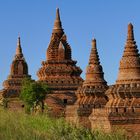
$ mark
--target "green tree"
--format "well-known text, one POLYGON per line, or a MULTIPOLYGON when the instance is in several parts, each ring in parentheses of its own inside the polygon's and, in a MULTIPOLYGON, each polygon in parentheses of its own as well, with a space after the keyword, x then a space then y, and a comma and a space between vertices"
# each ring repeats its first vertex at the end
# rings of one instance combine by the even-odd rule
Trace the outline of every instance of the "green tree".
POLYGON ((36 107, 39 106, 40 106, 42 113, 44 109, 44 101, 46 97, 46 95, 48 92, 48 87, 45 83, 41 82, 35 82, 35 81, 28 78, 25 78, 22 83, 21 94, 20 93, 20 98, 25 104, 25 109, 27 113, 30 113, 32 108, 32 111, 35 111, 36 107))

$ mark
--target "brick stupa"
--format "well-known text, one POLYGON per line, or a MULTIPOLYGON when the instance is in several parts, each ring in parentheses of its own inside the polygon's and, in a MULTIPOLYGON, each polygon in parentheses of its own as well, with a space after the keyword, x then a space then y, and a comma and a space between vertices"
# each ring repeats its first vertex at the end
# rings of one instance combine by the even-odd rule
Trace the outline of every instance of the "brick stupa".
POLYGON ((77 100, 77 101, 73 107, 71 106, 67 107, 66 118, 71 121, 82 124, 84 126, 89 128, 91 127, 91 123, 89 119, 90 114, 92 113, 92 109, 96 108, 100 108, 104 107, 107 102, 107 97, 105 94, 105 92, 107 89, 108 88, 107 83, 104 79, 104 75, 102 65, 101 67, 99 57, 96 46, 96 41, 94 38, 92 41, 92 46, 89 61, 89 63, 86 70, 86 78, 82 85, 82 86, 79 87, 76 93, 78 99, 77 100), (77 115, 74 115, 75 114, 77 115))
POLYGON ((92 46, 89 61, 89 63, 86 70, 86 78, 82 86, 78 88, 77 92, 78 100, 78 104, 83 106, 85 105, 94 106, 94 108, 99 107, 100 105, 100 107, 105 105, 107 101, 104 93, 106 90, 108 86, 107 87, 107 83, 104 79, 104 75, 102 65, 101 67, 100 62, 96 46, 96 41, 94 38, 92 41, 92 46))
POLYGON ((10 102, 19 97, 20 92, 21 88, 22 80, 27 77, 30 78, 32 77, 28 74, 28 66, 23 55, 20 41, 20 37, 18 37, 17 47, 16 49, 16 53, 14 57, 14 60, 12 62, 9 76, 8 76, 7 80, 4 81, 3 84, 4 87, 3 90, 0 91, 1 96, 5 99, 7 99, 8 103, 9 103, 8 106, 14 108, 14 107, 18 107, 17 103, 16 105, 16 102, 14 106, 14 102, 10 102))
POLYGON ((134 39, 133 29, 133 25, 130 23, 128 26, 128 30, 127 39, 123 55, 121 61, 120 60, 120 65, 118 77, 116 81, 116 84, 112 86, 107 90, 106 95, 108 96, 109 100, 107 104, 106 103, 106 107, 109 111, 109 119, 111 126, 121 126, 125 128, 128 132, 132 131, 132 135, 135 131, 135 133, 140 132, 140 59, 136 43, 134 39))
POLYGON ((51 93, 47 96, 46 101, 47 104, 53 111, 57 115, 63 112, 66 104, 73 104, 76 99, 75 92, 79 86, 80 85, 82 84, 83 80, 80 76, 80 75, 82 71, 80 68, 76 66, 77 61, 72 60, 71 53, 71 48, 67 41, 67 38, 63 31, 60 18, 59 9, 57 9, 56 14, 56 18, 54 24, 54 26, 51 38, 50 43, 47 50, 47 60, 42 62, 42 66, 37 73, 40 82, 41 81, 46 82, 50 89, 51 93))

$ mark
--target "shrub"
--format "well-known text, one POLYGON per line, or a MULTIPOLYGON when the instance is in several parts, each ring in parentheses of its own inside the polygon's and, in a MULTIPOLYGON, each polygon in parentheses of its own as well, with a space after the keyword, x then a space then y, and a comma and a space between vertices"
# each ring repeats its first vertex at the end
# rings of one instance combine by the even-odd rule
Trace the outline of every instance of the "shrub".
POLYGON ((23 100, 24 104, 25 102, 25 106, 26 112, 30 113, 31 109, 34 111, 34 109, 38 106, 42 107, 41 108, 41 111, 43 111, 44 107, 44 100, 48 91, 48 86, 45 84, 41 82, 36 82, 28 78, 25 78, 22 83, 21 93, 20 95, 20 99, 23 100))

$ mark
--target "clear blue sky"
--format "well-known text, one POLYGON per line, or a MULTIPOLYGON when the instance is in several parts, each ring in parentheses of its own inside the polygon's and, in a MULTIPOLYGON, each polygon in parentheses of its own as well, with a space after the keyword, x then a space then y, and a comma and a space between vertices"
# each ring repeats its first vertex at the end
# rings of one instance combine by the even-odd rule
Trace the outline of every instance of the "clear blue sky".
POLYGON ((7 77, 9 75, 11 63, 15 54, 16 44, 18 35, 20 32, 22 46, 24 55, 28 64, 29 69, 29 73, 31 74, 33 79, 37 79, 36 73, 41 66, 41 61, 46 60, 46 50, 49 43, 54 22, 55 18, 56 7, 60 8, 61 19, 64 30, 68 37, 68 41, 72 48, 72 53, 73 59, 77 60, 79 66, 83 69, 82 77, 84 78, 85 74, 85 70, 88 63, 89 55, 91 47, 91 40, 94 36, 97 41, 98 52, 99 52, 101 62, 105 74, 105 78, 109 84, 113 84, 117 77, 118 72, 119 64, 123 51, 126 39, 127 28, 127 24, 131 21, 134 27, 135 38, 139 47, 140 45, 140 0, 74 0, 19 0, 1 0, 0 3, 0 88, 2 87, 2 83, 7 77))

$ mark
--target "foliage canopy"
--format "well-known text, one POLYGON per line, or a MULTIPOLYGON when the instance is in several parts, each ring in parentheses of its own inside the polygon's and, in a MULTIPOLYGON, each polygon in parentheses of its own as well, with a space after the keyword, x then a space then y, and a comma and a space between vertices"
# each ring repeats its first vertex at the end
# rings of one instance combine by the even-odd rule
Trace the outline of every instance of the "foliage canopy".
POLYGON ((29 112, 30 109, 35 109, 36 106, 40 105, 42 110, 44 109, 44 101, 46 97, 46 95, 48 92, 48 87, 45 83, 41 82, 35 82, 35 81, 28 78, 25 78, 22 83, 21 93, 20 95, 20 99, 23 100, 24 104, 25 102, 26 108, 29 112))

